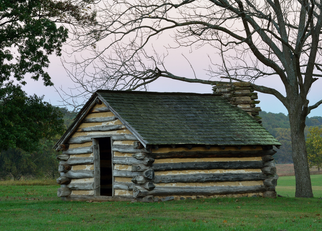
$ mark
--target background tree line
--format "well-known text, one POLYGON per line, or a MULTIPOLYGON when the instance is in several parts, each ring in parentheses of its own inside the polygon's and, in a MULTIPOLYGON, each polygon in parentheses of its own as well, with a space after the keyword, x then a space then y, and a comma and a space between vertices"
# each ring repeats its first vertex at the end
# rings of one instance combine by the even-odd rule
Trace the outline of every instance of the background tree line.
MULTIPOLYGON (((54 178, 58 177, 58 162, 56 159, 57 152, 52 148, 59 138, 61 134, 48 138, 43 137, 40 141, 40 144, 37 150, 29 152, 25 151, 20 148, 11 148, 6 151, 0 152, 0 179, 11 178, 18 180, 23 176, 26 177, 50 177, 54 178)), ((292 163, 292 153, 290 133, 290 128, 288 120, 288 116, 282 113, 273 113, 264 111, 259 113, 262 118, 262 125, 275 137, 282 143, 282 145, 275 155, 275 159, 278 164, 292 163)), ((315 137, 313 133, 308 131, 314 130, 322 130, 322 117, 311 117, 306 120, 307 129, 306 130, 306 135, 309 139, 310 136, 315 137)), ((62 113, 65 129, 72 123, 77 113, 69 111, 65 108, 56 108, 62 113)), ((314 149, 314 144, 318 147, 322 147, 322 140, 311 140, 313 141, 308 143, 308 151, 314 149)), ((310 163, 310 165, 321 166, 314 163, 310 163)), ((322 155, 319 155, 320 160, 322 155)))
POLYGON ((52 148, 58 140, 62 134, 65 129, 72 123, 73 119, 77 113, 71 112, 64 108, 59 108, 55 107, 55 110, 59 112, 64 124, 63 125, 64 129, 57 134, 50 137, 42 137, 39 141, 39 143, 34 151, 27 151, 22 149, 18 147, 14 148, 12 147, 6 150, 0 150, 0 179, 11 179, 18 180, 22 177, 31 177, 35 178, 48 177, 57 178, 59 174, 57 168, 58 170, 58 162, 56 158, 57 152, 52 148))
MULTIPOLYGON (((274 156, 275 159, 278 164, 293 163, 292 157, 291 134, 289 120, 288 116, 282 113, 259 112, 262 119, 262 125, 276 138, 280 141, 282 145, 274 156)), ((322 127, 322 117, 317 116, 313 117, 306 117, 306 125, 305 134, 307 138, 310 128, 315 127, 322 127)))

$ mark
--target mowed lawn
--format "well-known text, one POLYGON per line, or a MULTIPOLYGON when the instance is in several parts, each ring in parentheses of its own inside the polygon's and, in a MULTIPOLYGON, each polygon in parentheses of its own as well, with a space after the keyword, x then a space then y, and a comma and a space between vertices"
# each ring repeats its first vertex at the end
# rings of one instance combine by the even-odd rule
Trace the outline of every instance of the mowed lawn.
POLYGON ((313 175, 312 180, 314 187, 315 198, 305 199, 292 197, 292 189, 294 182, 293 177, 281 177, 278 182, 277 193, 284 196, 275 199, 263 198, 226 198, 173 201, 154 203, 122 202, 75 202, 63 201, 56 196, 57 185, 17 185, 0 183, 0 230, 126 230, 192 230, 196 231, 203 230, 321 230, 322 224, 322 199, 318 198, 321 193, 321 183, 322 175, 313 175))
MULTIPOLYGON (((283 177, 279 177, 278 182, 276 189, 277 193, 278 194, 285 197, 295 197, 295 177, 293 176, 281 176, 283 177)), ((311 179, 314 197, 317 198, 322 198, 322 175, 311 175, 311 179)))

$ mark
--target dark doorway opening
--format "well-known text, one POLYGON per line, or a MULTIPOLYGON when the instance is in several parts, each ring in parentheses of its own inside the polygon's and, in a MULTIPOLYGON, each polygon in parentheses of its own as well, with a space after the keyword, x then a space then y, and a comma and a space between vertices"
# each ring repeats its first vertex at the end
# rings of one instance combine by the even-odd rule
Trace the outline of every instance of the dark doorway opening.
POLYGON ((103 196, 112 196, 112 158, 111 143, 111 139, 109 138, 101 138, 103 139, 99 139, 100 159, 100 195, 103 196))

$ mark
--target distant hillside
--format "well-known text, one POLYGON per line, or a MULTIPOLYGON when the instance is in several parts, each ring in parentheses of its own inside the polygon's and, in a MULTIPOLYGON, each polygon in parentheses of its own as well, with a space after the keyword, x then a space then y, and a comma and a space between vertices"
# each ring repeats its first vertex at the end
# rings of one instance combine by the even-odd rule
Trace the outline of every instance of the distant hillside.
MULTIPOLYGON (((260 112, 260 117, 262 117, 262 125, 276 138, 282 143, 282 146, 274 156, 275 160, 280 164, 285 163, 293 163, 291 155, 292 155, 291 141, 290 132, 290 127, 289 123, 288 116, 282 113, 260 112)), ((315 116, 313 117, 307 118, 306 123, 307 127, 314 126, 318 126, 322 127, 322 117, 315 116)))

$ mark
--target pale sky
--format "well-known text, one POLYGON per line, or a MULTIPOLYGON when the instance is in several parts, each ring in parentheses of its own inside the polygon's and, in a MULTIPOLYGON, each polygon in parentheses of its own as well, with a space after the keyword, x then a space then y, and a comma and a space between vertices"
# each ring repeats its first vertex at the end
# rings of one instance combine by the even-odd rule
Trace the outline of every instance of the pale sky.
MULTIPOLYGON (((205 93, 212 93, 211 86, 207 85, 187 83, 166 79, 162 79, 149 85, 148 90, 150 91, 165 92, 182 92, 205 93)), ((35 94, 39 96, 44 96, 44 100, 51 103, 53 105, 62 106, 62 100, 54 87, 45 87, 41 81, 35 81, 27 78, 27 84, 23 89, 30 95, 35 94)), ((66 91, 75 86, 71 81, 61 63, 59 58, 55 57, 52 57, 50 66, 48 71, 52 78, 52 81, 57 89, 62 88, 66 91)), ((273 96, 265 94, 259 93, 260 104, 259 105, 263 111, 277 113, 283 113, 287 115, 287 112, 283 105, 273 96)), ((174 71, 182 76, 192 76, 192 70, 183 57, 181 61, 172 62, 172 68, 169 64, 169 70, 174 71)), ((310 105, 322 99, 322 95, 321 91, 322 87, 322 78, 315 82, 310 92, 309 97, 310 105)), ((273 87, 282 92, 283 92, 283 85, 280 83, 278 78, 269 77, 257 81, 256 84, 273 87)), ((198 66, 194 69, 199 77, 206 66, 203 66, 198 69, 199 63, 192 60, 191 64, 198 66)), ((316 116, 322 116, 322 105, 309 114, 309 117, 316 116)), ((200 60, 197 56, 196 60, 200 60)))

